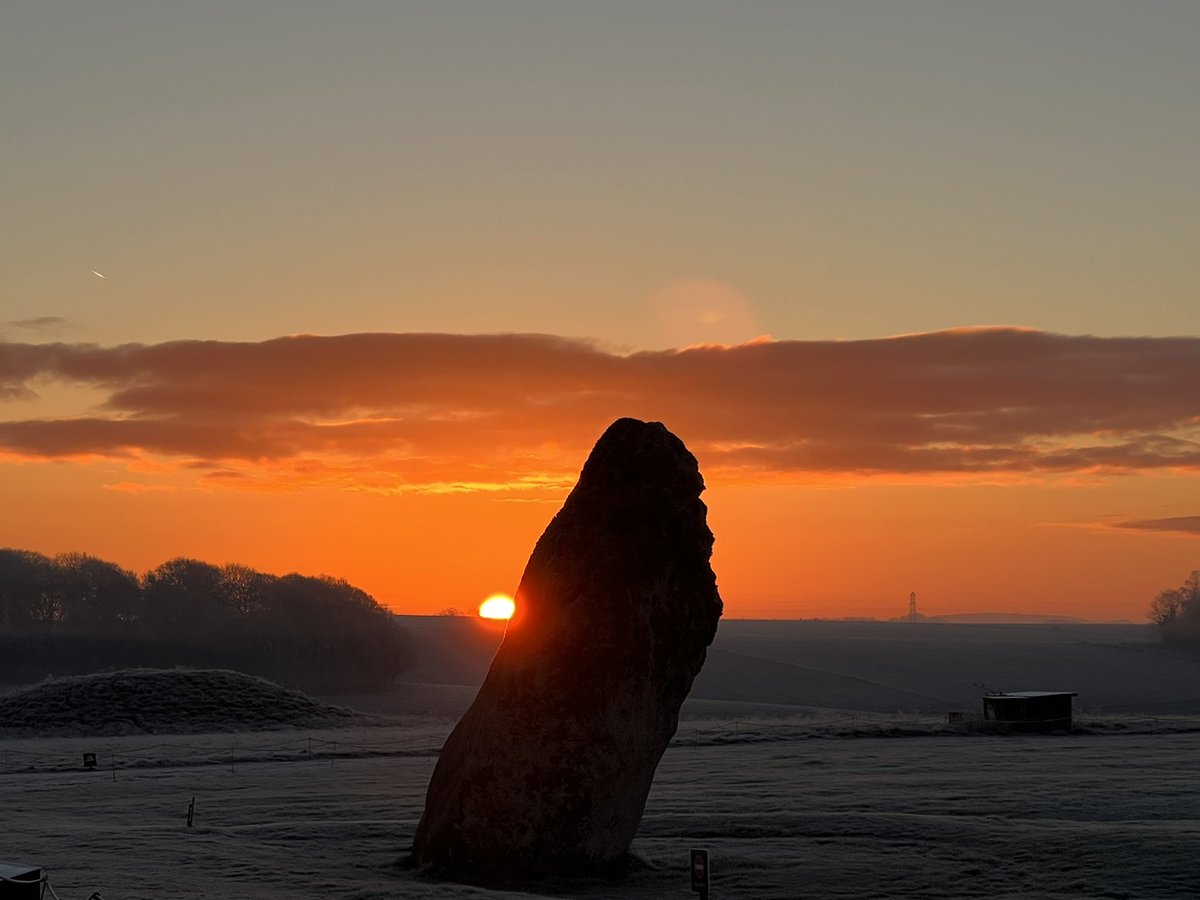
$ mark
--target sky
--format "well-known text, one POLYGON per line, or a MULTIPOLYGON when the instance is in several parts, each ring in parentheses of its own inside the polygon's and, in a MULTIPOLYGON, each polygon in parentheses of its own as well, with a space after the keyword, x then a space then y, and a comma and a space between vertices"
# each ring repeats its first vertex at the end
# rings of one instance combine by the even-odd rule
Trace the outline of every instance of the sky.
POLYGON ((17 1, 0 9, 0 468, 0 547, 89 552, 141 572, 177 555, 348 578, 398 612, 429 613, 515 589, 528 554, 605 426, 620 415, 661 420, 695 451, 706 480, 718 580, 730 617, 900 616, 912 590, 926 613, 1013 611, 1141 621, 1152 597, 1200 565, 1200 284, 1193 237, 1200 232, 1200 6, 1189 2, 607 2, 87 3, 17 1))

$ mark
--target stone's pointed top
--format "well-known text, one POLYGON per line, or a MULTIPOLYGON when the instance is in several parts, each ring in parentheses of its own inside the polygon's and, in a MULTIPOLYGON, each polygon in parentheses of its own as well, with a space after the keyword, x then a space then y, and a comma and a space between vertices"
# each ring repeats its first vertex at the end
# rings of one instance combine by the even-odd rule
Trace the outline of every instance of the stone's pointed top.
POLYGON ((646 422, 631 418, 620 418, 612 423, 596 443, 580 475, 578 487, 586 489, 593 486, 627 489, 636 486, 662 492, 679 492, 687 496, 698 496, 704 489, 704 483, 695 458, 680 439, 673 434, 660 422, 646 422))
POLYGON ((606 429, 597 442, 596 447, 610 440, 628 438, 648 438, 652 436, 659 438, 665 438, 682 448, 684 444, 659 421, 648 422, 630 417, 623 417, 616 420, 606 429))

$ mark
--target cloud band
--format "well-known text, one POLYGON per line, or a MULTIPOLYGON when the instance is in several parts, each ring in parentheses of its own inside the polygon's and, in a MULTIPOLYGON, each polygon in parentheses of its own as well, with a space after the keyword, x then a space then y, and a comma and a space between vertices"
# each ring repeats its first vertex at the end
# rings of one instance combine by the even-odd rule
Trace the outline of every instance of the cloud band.
POLYGON ((863 341, 775 341, 622 354, 587 341, 540 335, 367 334, 287 337, 254 343, 199 341, 123 345, 0 343, 0 396, 11 411, 46 379, 101 390, 107 399, 89 415, 75 418, 12 417, 0 422, 0 450, 22 459, 149 456, 173 460, 213 480, 263 480, 286 485, 323 481, 381 489, 426 485, 556 485, 575 470, 590 443, 608 422, 622 414, 664 421, 694 448, 711 478, 766 479, 837 473, 886 475, 1105 472, 1200 468, 1200 338, 1104 338, 1060 335, 1013 328, 962 329, 863 341))

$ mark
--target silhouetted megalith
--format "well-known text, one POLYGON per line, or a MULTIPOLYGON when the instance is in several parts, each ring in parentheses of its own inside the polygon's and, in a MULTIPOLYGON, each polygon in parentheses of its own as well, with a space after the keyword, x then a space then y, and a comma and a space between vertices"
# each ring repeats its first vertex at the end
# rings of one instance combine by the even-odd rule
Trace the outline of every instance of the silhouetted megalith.
POLYGON ((595 871, 623 860, 635 835, 658 762, 677 727, 679 709, 703 663, 723 608, 709 561, 713 543, 700 495, 704 487, 695 458, 661 423, 623 418, 612 424, 596 444, 571 494, 536 544, 517 591, 517 610, 477 697, 444 744, 428 789, 425 809, 414 840, 413 860, 456 878, 488 882, 595 871))

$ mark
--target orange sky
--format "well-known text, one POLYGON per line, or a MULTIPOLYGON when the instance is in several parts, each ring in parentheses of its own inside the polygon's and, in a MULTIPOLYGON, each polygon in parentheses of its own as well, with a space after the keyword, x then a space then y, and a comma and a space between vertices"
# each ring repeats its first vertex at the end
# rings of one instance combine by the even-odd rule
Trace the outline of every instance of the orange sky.
POLYGON ((1014 329, 965 329, 874 341, 836 342, 766 341, 677 351, 620 353, 586 342, 541 336, 379 335, 292 338, 258 343, 184 342, 120 346, 0 343, 5 417, 0 423, 0 483, 13 511, 0 522, 0 544, 48 552, 85 551, 142 571, 178 554, 284 572, 345 576, 399 612, 431 613, 449 605, 472 609, 490 592, 514 590, 532 545, 568 490, 592 442, 612 419, 625 413, 664 420, 700 459, 716 544, 714 564, 731 617, 891 616, 900 614, 912 589, 925 612, 1019 611, 1140 620, 1153 593, 1177 582, 1197 564, 1197 494, 1200 340, 1071 337, 1014 329))
POLYGON ((924 611, 1014 610, 1142 620, 1151 596, 1200 566, 1200 277, 1194 240, 1200 229, 1199 4, 1043 4, 658 2, 617 4, 474 0, 451 3, 113 3, 16 3, 0 30, 1 167, 7 173, 0 238, 0 546, 94 553, 140 571, 177 555, 347 577, 399 611, 430 612, 515 588, 529 551, 603 429, 620 415, 664 421, 696 453, 707 481, 720 584, 732 616, 899 615, 914 590, 924 611))

